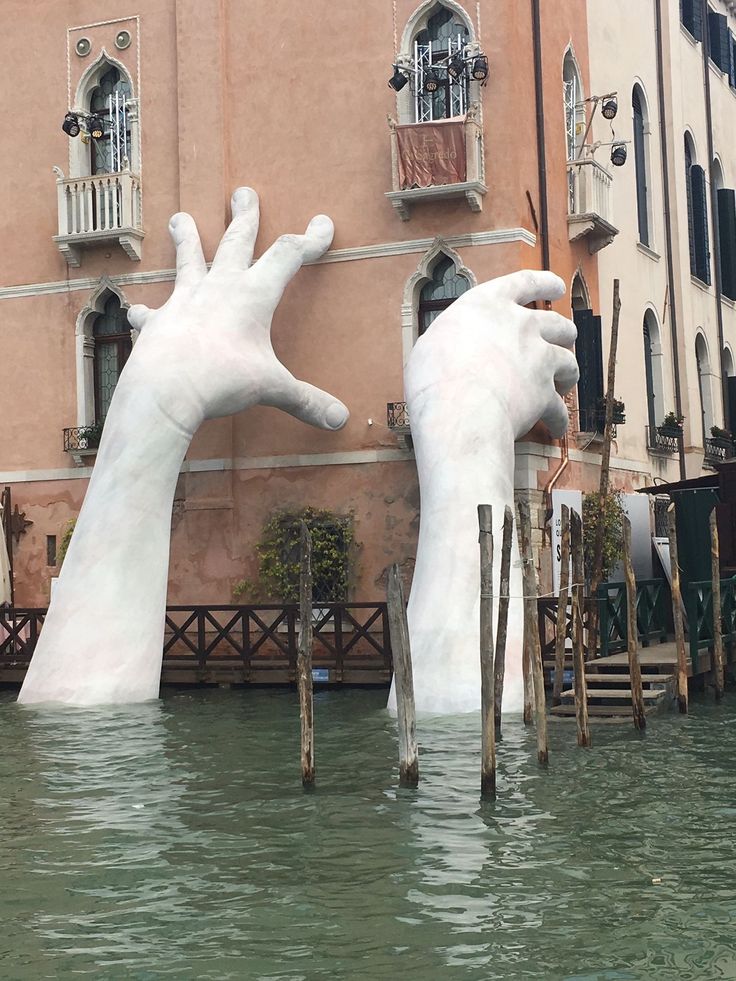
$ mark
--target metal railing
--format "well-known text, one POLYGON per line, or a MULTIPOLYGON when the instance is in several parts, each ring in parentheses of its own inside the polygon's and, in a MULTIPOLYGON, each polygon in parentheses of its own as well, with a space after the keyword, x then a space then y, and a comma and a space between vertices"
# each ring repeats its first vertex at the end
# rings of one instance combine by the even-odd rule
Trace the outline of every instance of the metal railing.
POLYGON ((63 430, 63 443, 65 452, 74 452, 96 450, 99 446, 101 435, 101 427, 97 425, 92 426, 80 427, 68 427, 63 430))
POLYGON ((733 440, 726 439, 722 437, 706 437, 704 443, 704 460, 711 463, 722 463, 734 457, 734 445, 733 440))
POLYGON ((387 425, 390 430, 399 431, 409 431, 410 425, 407 404, 406 402, 391 402, 387 404, 387 425))

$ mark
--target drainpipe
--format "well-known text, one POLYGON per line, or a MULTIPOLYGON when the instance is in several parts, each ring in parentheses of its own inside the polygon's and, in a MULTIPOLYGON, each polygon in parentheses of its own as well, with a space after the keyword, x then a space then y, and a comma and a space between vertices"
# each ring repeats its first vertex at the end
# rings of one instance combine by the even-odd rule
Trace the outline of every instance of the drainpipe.
POLYGON ((705 96, 708 166, 713 235, 713 246, 715 273, 714 279, 719 351, 719 363, 724 426, 730 428, 728 405, 728 393, 723 361, 724 355, 724 330, 721 300, 722 291, 721 256, 718 222, 718 197, 714 179, 714 152, 712 104, 709 61, 710 57, 710 33, 708 21, 708 0, 702 0, 703 8, 703 39, 702 46, 705 96))
MULTIPOLYGON (((682 416, 682 400, 678 344, 677 315, 677 297, 673 258, 673 241, 667 128, 666 123, 666 103, 664 87, 664 66, 662 12, 662 0, 655 0, 655 18, 659 127, 663 191, 663 201, 668 285, 670 300, 670 316, 674 382, 675 410, 678 416, 682 416)), ((680 478, 684 480, 686 476, 686 465, 684 449, 684 435, 679 437, 679 460, 680 478)))
POLYGON ((540 0, 531 0, 532 31, 534 67, 537 147, 539 196, 540 213, 539 220, 539 236, 541 241, 543 270, 549 270, 550 266, 548 201, 545 129, 541 27, 540 0))
MULTIPOLYGON (((531 10, 535 90, 536 124, 540 217, 539 215, 539 233, 542 251, 542 265, 545 270, 550 270, 549 224, 546 149, 541 21, 540 0, 531 0, 531 10)), ((560 465, 544 487, 543 496, 545 507, 545 526, 550 524, 552 513, 552 491, 569 464, 569 448, 567 434, 560 440, 561 454, 561 461, 560 465)))

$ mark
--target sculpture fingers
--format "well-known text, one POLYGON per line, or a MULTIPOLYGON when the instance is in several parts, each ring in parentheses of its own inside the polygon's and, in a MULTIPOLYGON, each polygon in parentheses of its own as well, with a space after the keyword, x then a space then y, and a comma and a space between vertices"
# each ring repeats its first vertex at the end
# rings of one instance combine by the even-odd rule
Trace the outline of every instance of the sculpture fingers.
POLYGON ((289 282, 304 263, 316 260, 328 250, 334 234, 334 226, 330 218, 324 215, 319 215, 312 219, 303 235, 290 234, 279 237, 265 253, 257 260, 252 272, 261 290, 268 296, 274 305, 278 302, 289 282))
POLYGON ((570 320, 553 311, 542 311, 532 315, 539 326, 539 331, 542 338, 551 344, 558 345, 564 348, 572 348, 577 338, 577 329, 574 323, 570 320))
POLYGON ((555 394, 548 408, 540 419, 548 428, 553 438, 561 438, 567 430, 569 423, 569 416, 568 409, 564 401, 559 394, 555 394))
POLYGON ((285 411, 304 422, 322 429, 333 430, 341 429, 349 419, 349 411, 343 403, 334 396, 306 382, 297 379, 284 368, 275 384, 270 385, 268 394, 260 400, 262 404, 273 406, 285 411))
POLYGON ((476 287, 464 295, 461 299, 470 298, 475 294, 486 300, 494 301, 505 300, 524 306, 533 302, 555 301, 565 295, 566 288, 563 280, 552 272, 540 270, 523 270, 491 280, 476 287))
POLYGON ((148 320, 154 312, 150 308, 143 304, 135 304, 128 309, 127 314, 129 323, 132 328, 138 331, 142 330, 148 320))
POLYGON ((577 360, 572 352, 561 347, 553 346, 548 349, 548 355, 550 359, 553 371, 553 378, 556 391, 563 395, 568 393, 578 382, 580 373, 577 360))
POLYGON ((169 230, 176 248, 176 276, 175 289, 179 287, 192 287, 201 281, 207 273, 207 269, 197 228, 193 218, 188 213, 177 213, 170 219, 169 230))
POLYGON ((232 220, 219 245, 213 263, 213 271, 237 272, 246 270, 251 263, 259 226, 259 201, 257 193, 249 187, 239 187, 232 195, 231 204, 232 220))

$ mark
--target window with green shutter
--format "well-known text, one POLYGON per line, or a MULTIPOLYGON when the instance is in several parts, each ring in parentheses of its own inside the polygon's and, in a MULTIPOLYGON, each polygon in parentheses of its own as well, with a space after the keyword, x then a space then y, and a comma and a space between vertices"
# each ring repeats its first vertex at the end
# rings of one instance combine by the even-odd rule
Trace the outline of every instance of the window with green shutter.
POLYGON ((690 168, 690 178, 692 202, 694 258, 694 269, 693 274, 702 282, 709 286, 711 282, 709 241, 706 176, 703 168, 696 164, 692 164, 690 168))
POLYGON ((578 394, 579 428, 580 432, 595 432, 599 427, 600 401, 604 394, 602 336, 601 318, 594 315, 591 309, 574 310, 573 316, 578 332, 575 348, 575 354, 579 365, 580 373, 577 390, 578 394))
POLYGON ((730 48, 730 42, 727 17, 709 9, 708 16, 709 52, 710 58, 719 69, 725 73, 730 73, 730 63, 731 59, 730 48))
POLYGON ((722 189, 717 191, 718 207, 718 227, 720 251, 721 275, 721 292, 730 299, 736 300, 736 194, 733 189, 722 189))
POLYGON ((696 40, 703 40, 703 24, 701 0, 681 0, 680 9, 681 21, 683 25, 696 40))

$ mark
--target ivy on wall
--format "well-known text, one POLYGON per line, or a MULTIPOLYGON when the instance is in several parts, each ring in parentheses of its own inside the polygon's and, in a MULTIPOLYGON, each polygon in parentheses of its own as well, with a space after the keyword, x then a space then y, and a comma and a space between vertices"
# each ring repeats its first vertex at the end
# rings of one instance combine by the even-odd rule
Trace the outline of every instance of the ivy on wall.
MULTIPOLYGON (((608 491, 603 512, 604 533, 603 540, 603 560, 602 576, 605 581, 623 556, 623 519, 626 513, 622 501, 622 494, 618 491, 608 491)), ((592 570, 594 560, 595 542, 599 518, 599 492, 590 492, 583 497, 583 537, 585 566, 588 573, 592 570)))
POLYGON ((258 595, 278 602, 297 602, 299 595, 300 549, 301 520, 306 523, 312 538, 312 561, 313 595, 315 601, 336 602, 347 600, 351 574, 351 553, 354 542, 354 515, 338 515, 328 510, 308 507, 298 511, 277 511, 265 526, 257 551, 260 561, 259 582, 254 584, 245 580, 235 585, 233 592, 237 599, 245 594, 258 595))

